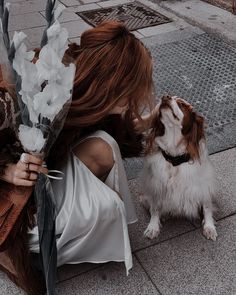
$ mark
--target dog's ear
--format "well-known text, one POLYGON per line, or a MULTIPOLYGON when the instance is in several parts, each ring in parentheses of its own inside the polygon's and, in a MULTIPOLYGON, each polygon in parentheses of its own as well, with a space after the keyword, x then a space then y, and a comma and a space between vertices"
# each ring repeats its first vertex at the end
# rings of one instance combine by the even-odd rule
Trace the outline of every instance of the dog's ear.
POLYGON ((161 121, 161 113, 159 113, 152 121, 151 126, 151 130, 149 134, 146 139, 146 144, 147 142, 146 149, 146 153, 148 154, 152 152, 154 147, 155 138, 158 137, 163 136, 165 133, 165 127, 163 123, 161 121))
POLYGON ((183 126, 183 128, 182 132, 187 142, 187 149, 192 159, 199 158, 200 154, 199 153, 199 144, 201 139, 204 138, 204 118, 194 112, 191 112, 191 118, 188 126, 183 126))

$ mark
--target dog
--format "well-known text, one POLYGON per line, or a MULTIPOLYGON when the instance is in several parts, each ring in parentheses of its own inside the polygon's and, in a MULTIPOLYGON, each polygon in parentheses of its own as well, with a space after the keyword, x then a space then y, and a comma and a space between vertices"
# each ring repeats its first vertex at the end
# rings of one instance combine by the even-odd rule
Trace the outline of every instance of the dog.
POLYGON ((179 216, 183 216, 192 219, 198 218, 201 211, 203 214, 203 235, 208 239, 215 241, 217 237, 217 233, 214 222, 213 215, 213 198, 216 188, 216 179, 213 166, 210 161, 206 145, 204 133, 204 121, 203 117, 196 113, 191 105, 184 100, 176 97, 164 96, 161 101, 158 113, 152 121, 152 125, 150 133, 148 137, 149 145, 155 147, 154 151, 145 157, 143 169, 141 175, 141 181, 145 194, 141 195, 141 200, 144 206, 149 210, 151 217, 150 221, 144 233, 145 236, 151 239, 156 238, 160 231, 161 224, 160 220, 164 215, 179 216))

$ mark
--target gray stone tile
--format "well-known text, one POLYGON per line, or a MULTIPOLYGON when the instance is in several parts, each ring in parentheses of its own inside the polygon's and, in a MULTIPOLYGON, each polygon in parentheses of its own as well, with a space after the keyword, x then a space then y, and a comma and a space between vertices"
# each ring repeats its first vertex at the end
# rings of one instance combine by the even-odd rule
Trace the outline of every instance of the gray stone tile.
POLYGON ((142 169, 143 165, 143 159, 141 158, 128 158, 123 161, 127 176, 128 179, 132 179, 136 178, 139 174, 141 169, 142 169))
POLYGON ((28 0, 9 0, 6 2, 13 3, 20 2, 24 2, 28 0))
POLYGON ((75 21, 63 23, 63 27, 65 27, 68 31, 69 35, 69 39, 70 38, 80 37, 83 32, 88 29, 92 27, 86 23, 80 17, 78 21, 75 21))
POLYGON ((12 282, 10 280, 1 270, 0 272, 0 294, 5 295, 24 295, 25 293, 12 282))
POLYGON ((64 265, 58 268, 57 277, 58 281, 64 281, 75 277, 83 273, 85 273, 92 270, 102 266, 102 264, 86 263, 83 263, 79 264, 72 264, 64 265))
MULTIPOLYGON (((107 1, 103 1, 98 3, 98 5, 101 5, 99 6, 106 8, 104 7, 109 7, 118 5, 125 4, 130 2, 134 2, 131 0, 109 0, 107 1)), ((89 0, 82 0, 85 1, 91 1, 89 0)), ((95 2, 94 0, 93 2, 95 2)))
POLYGON ((160 25, 148 27, 147 28, 139 29, 138 32, 147 37, 157 35, 171 32, 176 31, 174 32, 184 30, 184 28, 189 27, 189 26, 190 25, 185 22, 180 21, 177 23, 173 22, 160 25))
POLYGON ((123 263, 109 263, 102 266, 95 270, 79 276, 73 279, 59 283, 57 286, 57 295, 64 294, 97 295, 110 295, 114 294, 133 295, 150 295, 154 294, 156 295, 160 295, 147 276, 135 258, 133 268, 130 272, 129 276, 126 276, 126 272, 123 263))
POLYGON ((22 15, 15 15, 15 16, 11 18, 10 16, 9 21, 9 31, 13 31, 15 30, 19 31, 20 30, 29 28, 40 27, 47 24, 46 20, 45 19, 40 13, 36 12, 37 13, 29 13, 22 15))
MULTIPOLYGON (((40 46, 40 44, 43 32, 45 28, 46 27, 37 27, 39 28, 35 28, 25 29, 21 31, 24 32, 27 36, 28 45, 32 46, 27 49, 38 47, 40 46)), ((12 38, 14 32, 10 32, 10 38, 12 38)))
POLYGON ((229 150, 215 154, 210 156, 213 164, 215 168, 217 175, 217 182, 218 192, 216 196, 215 196, 217 208, 216 219, 219 219, 223 217, 231 214, 236 213, 236 148, 234 148, 229 150))
MULTIPOLYGON (((79 17, 78 16, 75 12, 74 9, 72 11, 71 7, 69 7, 63 11, 62 14, 59 19, 60 23, 62 23, 71 21, 78 20, 79 17)), ((44 18, 45 16, 45 11, 41 11, 43 12, 39 12, 43 15, 44 18)))
POLYGON ((80 1, 84 4, 89 4, 98 2, 101 0, 82 0, 80 1))
POLYGON ((61 3, 68 7, 73 6, 80 4, 80 1, 78 0, 60 0, 61 3))
POLYGON ((89 3, 91 4, 86 4, 78 6, 74 8, 73 8, 75 12, 86 11, 92 10, 94 9, 98 9, 101 7, 99 6, 95 3, 89 3))
POLYGON ((158 238, 151 240, 144 237, 143 233, 147 226, 150 220, 150 216, 146 209, 141 205, 139 201, 139 197, 141 190, 141 186, 139 180, 135 179, 129 181, 129 186, 136 208, 138 218, 138 222, 133 224, 129 225, 129 231, 132 250, 134 252, 145 247, 162 242, 163 241, 174 237, 186 232, 193 230, 195 228, 187 220, 183 219, 170 219, 162 222, 162 227, 161 232, 158 238))
POLYGON ((149 47, 150 46, 152 46, 156 44, 161 45, 163 44, 175 42, 187 39, 197 35, 203 34, 205 32, 193 26, 184 27, 184 28, 180 30, 171 30, 168 32, 166 32, 160 33, 154 36, 144 38, 142 41, 149 47))
POLYGON ((32 12, 37 12, 42 11, 44 10, 46 6, 47 0, 39 0, 41 1, 35 0, 28 0, 30 1, 18 2, 12 3, 10 7, 10 17, 14 15, 31 13, 32 12))
POLYGON ((145 37, 140 33, 137 31, 133 31, 132 33, 139 39, 141 39, 145 37))
POLYGON ((236 295, 236 253, 235 249, 236 241, 236 215, 219 222, 217 228, 219 236, 216 242, 206 240, 202 235, 201 230, 197 230, 141 251, 136 254, 139 260, 151 278, 155 285, 157 285, 162 295, 218 295, 236 295))
POLYGON ((74 43, 80 44, 80 39, 82 38, 79 37, 75 37, 77 38, 70 38, 69 40, 71 43, 76 42, 74 43))

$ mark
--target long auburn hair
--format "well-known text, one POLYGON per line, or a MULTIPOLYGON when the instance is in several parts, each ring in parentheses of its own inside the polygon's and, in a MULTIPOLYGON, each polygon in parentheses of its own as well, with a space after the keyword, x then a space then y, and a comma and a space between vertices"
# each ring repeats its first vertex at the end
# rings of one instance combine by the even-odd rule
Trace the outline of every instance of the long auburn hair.
POLYGON ((98 129, 102 129, 110 133, 117 141, 121 149, 123 156, 133 156, 138 154, 142 151, 141 142, 141 136, 135 135, 133 128, 132 121, 135 116, 141 120, 141 107, 147 107, 152 108, 154 103, 153 94, 152 65, 152 61, 150 53, 140 40, 135 37, 126 27, 123 23, 112 21, 102 23, 96 27, 88 30, 82 34, 80 46, 75 43, 70 44, 64 58, 71 57, 75 59, 76 69, 72 98, 72 102, 69 110, 63 130, 56 141, 49 156, 48 163, 56 163, 58 159, 62 159, 67 152, 70 146, 78 137, 80 138, 98 129), (123 97, 128 99, 129 110, 124 119, 119 115, 109 115, 109 113, 123 97))

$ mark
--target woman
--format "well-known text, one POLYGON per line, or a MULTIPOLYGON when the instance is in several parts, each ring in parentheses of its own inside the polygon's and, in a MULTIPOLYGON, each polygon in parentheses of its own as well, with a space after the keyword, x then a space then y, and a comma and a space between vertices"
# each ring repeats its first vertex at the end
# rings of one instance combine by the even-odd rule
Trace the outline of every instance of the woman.
MULTIPOLYGON (((81 37, 81 46, 71 45, 67 53, 75 58, 77 69, 74 84, 73 99, 64 128, 54 146, 47 161, 48 167, 52 168, 59 167, 65 174, 63 181, 54 181, 52 184, 56 199, 57 214, 56 223, 57 246, 58 252, 58 266, 67 263, 121 261, 125 262, 127 273, 132 266, 132 258, 127 227, 127 223, 135 222, 136 218, 129 191, 121 156, 128 156, 139 155, 142 149, 141 138, 134 133, 134 121, 139 130, 148 128, 151 115, 142 120, 140 113, 144 107, 153 107, 152 61, 149 52, 144 46, 123 24, 115 22, 106 22, 83 33, 81 37)), ((46 173, 41 160, 26 154, 15 166, 9 165, 1 179, 20 185, 33 185, 37 177, 36 172, 46 173), (11 175, 18 175, 15 179, 11 175)), ((29 231, 29 244, 32 252, 39 252, 37 226, 29 231)))

